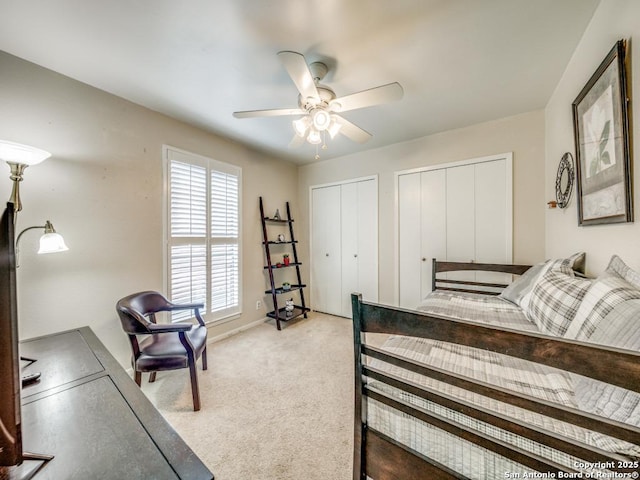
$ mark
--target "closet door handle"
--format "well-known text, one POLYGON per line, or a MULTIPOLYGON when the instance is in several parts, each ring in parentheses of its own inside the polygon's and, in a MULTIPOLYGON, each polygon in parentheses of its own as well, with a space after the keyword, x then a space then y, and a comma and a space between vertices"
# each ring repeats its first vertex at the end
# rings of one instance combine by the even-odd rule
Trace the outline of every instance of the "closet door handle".
POLYGON ((358 258, 356 257, 359 255, 355 254, 353 256, 354 258, 358 258))
POLYGON ((328 257, 329 257, 329 253, 326 253, 325 256, 328 257))

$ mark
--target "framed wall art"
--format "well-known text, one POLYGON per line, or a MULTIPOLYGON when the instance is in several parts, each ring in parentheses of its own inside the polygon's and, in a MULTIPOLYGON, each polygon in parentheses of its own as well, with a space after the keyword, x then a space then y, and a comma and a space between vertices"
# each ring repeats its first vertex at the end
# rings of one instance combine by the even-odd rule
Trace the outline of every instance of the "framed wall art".
POLYGON ((573 103, 574 134, 575 138, 578 205, 578 225, 633 222, 632 197, 630 171, 630 156, 627 85, 625 62, 625 40, 619 40, 587 83, 573 103))

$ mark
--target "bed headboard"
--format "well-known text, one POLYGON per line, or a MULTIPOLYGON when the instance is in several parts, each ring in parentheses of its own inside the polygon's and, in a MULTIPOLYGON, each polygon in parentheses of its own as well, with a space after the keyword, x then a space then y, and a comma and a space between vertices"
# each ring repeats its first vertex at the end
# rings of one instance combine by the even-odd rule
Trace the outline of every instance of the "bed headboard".
POLYGON ((432 262, 432 290, 447 290, 461 292, 483 293, 493 295, 497 295, 509 284, 504 281, 504 276, 497 275, 498 281, 488 281, 461 277, 451 278, 444 278, 441 274, 449 272, 491 272, 494 274, 521 275, 529 269, 532 265, 496 264, 489 263, 459 262, 439 261, 433 257, 432 262))

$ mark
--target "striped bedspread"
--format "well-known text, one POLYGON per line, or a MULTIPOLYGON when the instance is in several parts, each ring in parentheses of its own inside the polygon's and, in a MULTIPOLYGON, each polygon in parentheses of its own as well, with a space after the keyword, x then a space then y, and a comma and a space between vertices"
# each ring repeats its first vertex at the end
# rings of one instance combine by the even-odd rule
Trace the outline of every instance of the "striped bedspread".
MULTIPOLYGON (((392 337, 384 343, 383 349, 414 360, 552 402, 573 407, 571 378, 561 371, 490 352, 424 339, 405 337, 392 337)), ((415 450, 473 479, 483 480, 509 478, 504 476, 509 472, 522 476, 532 470, 397 411, 369 398, 368 417, 369 425, 415 450)), ((590 434, 588 430, 473 393, 375 360, 374 366, 412 381, 526 423, 584 443, 590 443, 590 434)), ((369 386, 382 392, 495 438, 571 468, 581 463, 580 459, 524 438, 386 385, 373 381, 369 386)))
MULTIPOLYGON (((558 404, 575 408, 573 378, 566 372, 505 355, 429 339, 397 336, 391 336, 382 348, 409 359, 507 389, 558 404)), ((523 474, 532 473, 530 469, 397 411, 369 398, 368 417, 369 425, 415 450, 473 479, 523 478, 523 474)), ((526 331, 538 331, 517 306, 499 298, 472 294, 451 293, 436 291, 418 309, 424 312, 526 331)), ((583 443, 593 444, 588 430, 492 399, 374 360, 371 365, 409 380, 525 423, 583 443)), ((565 453, 523 438, 428 401, 371 380, 369 386, 404 401, 500 440, 536 454, 572 469, 584 462, 565 453)))
POLYGON ((521 308, 497 296, 491 296, 471 293, 442 291, 435 291, 430 293, 417 309, 420 311, 437 315, 442 315, 450 318, 473 321, 509 329, 528 331, 540 331, 537 327, 526 317, 521 308))

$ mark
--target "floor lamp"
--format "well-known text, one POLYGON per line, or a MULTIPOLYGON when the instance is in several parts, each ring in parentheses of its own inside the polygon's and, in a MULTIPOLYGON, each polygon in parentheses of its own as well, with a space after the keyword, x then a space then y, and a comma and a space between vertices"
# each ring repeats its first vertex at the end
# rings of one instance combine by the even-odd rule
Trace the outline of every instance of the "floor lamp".
MULTIPOLYGON (((0 477, 19 480, 29 480, 54 456, 23 452, 22 448, 20 412, 20 393, 17 322, 17 309, 15 293, 15 270, 17 266, 17 249, 20 238, 28 230, 43 228, 45 232, 41 240, 39 253, 68 250, 62 237, 56 233, 50 221, 43 226, 28 227, 19 234, 13 246, 9 241, 10 249, 7 258, 15 257, 6 263, 10 266, 5 268, 9 273, 11 287, 6 290, 14 292, 6 295, 13 306, 13 314, 6 316, 14 318, 8 322, 3 319, 3 325, 8 324, 8 331, 2 333, 6 339, 2 345, 2 361, 12 364, 12 374, 7 374, 6 382, 3 386, 10 395, 2 395, 0 407, 11 411, 16 423, 9 428, 0 421, 0 426, 5 440, 9 441, 12 453, 8 458, 4 458, 0 468, 0 477)), ((17 224, 17 214, 22 208, 19 188, 26 168, 41 162, 50 156, 48 152, 32 147, 8 141, 0 140, 0 158, 8 163, 11 172, 10 177, 13 182, 13 186, 9 203, 13 203, 13 225, 17 224)), ((38 379, 39 373, 26 380, 32 382, 38 379)), ((32 363, 34 359, 19 358, 32 363)), ((13 226, 9 232, 15 231, 13 226)), ((9 238, 13 238, 12 232, 9 238)))

